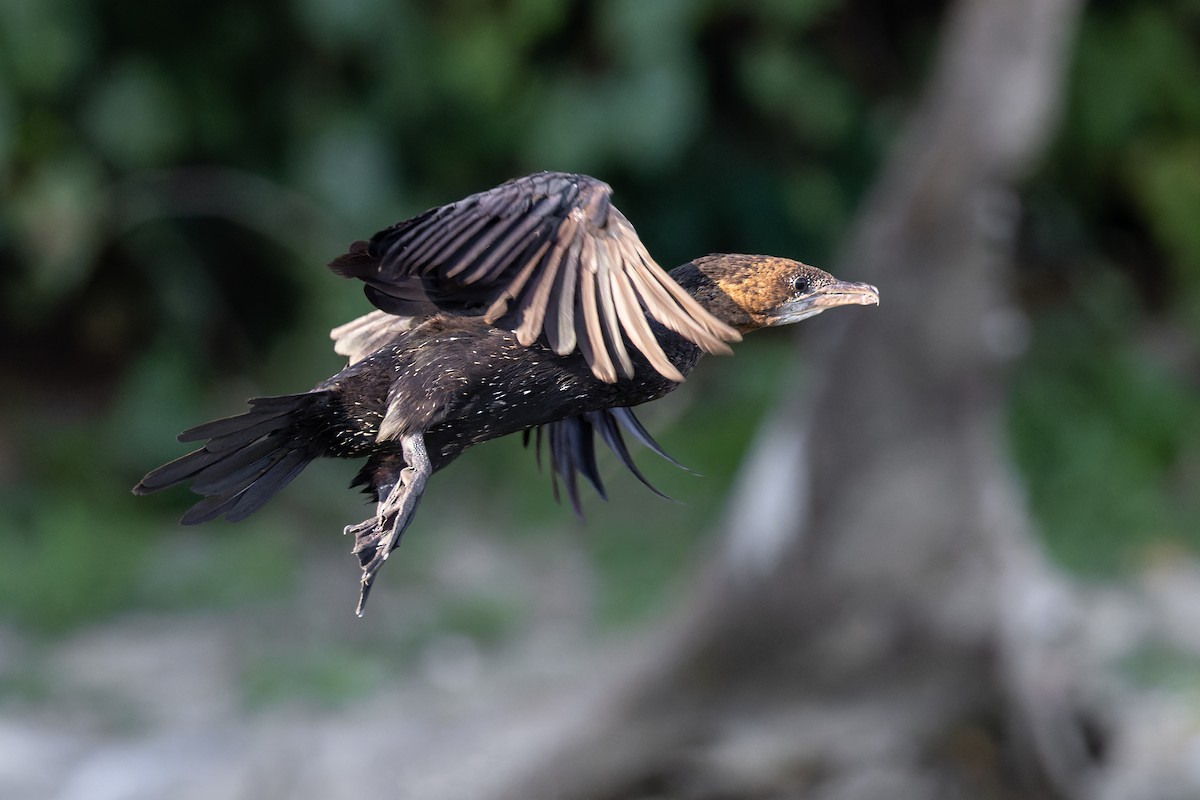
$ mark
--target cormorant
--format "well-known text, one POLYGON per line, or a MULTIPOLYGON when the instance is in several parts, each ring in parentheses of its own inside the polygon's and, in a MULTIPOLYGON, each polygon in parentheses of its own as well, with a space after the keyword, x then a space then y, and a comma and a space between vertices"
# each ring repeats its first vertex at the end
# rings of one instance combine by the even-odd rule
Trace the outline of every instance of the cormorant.
POLYGON ((718 254, 698 258, 666 273, 653 261, 628 220, 611 203, 611 187, 589 176, 547 172, 516 179, 399 223, 352 247, 329 265, 336 274, 364 281, 367 297, 379 309, 331 331, 335 351, 349 358, 346 368, 306 393, 251 399, 249 412, 193 427, 178 436, 184 442, 208 440, 204 446, 147 474, 132 491, 141 495, 187 481, 205 498, 183 515, 182 524, 197 524, 222 516, 234 522, 256 511, 316 457, 368 458, 351 485, 361 485, 377 504, 375 516, 344 530, 354 536, 362 573, 358 614, 362 612, 376 574, 408 526, 430 475, 474 444, 515 432, 547 439, 554 485, 561 478, 578 513, 578 474, 604 495, 593 451, 596 433, 644 484, 622 438, 621 427, 658 454, 667 457, 633 415, 631 407, 662 397, 679 386, 703 352, 723 353, 747 331, 801 321, 834 306, 878 303, 875 286, 840 281, 820 269, 787 259, 760 255, 718 254))

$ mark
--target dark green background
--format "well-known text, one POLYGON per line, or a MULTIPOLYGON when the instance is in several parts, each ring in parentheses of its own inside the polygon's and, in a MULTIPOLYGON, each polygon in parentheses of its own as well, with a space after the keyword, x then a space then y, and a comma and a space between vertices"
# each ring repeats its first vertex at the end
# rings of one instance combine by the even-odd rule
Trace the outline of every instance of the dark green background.
MULTIPOLYGON (((316 467, 249 522, 182 531, 173 522, 193 498, 183 490, 137 499, 128 490, 146 470, 185 451, 172 437, 193 423, 239 411, 246 396, 300 391, 339 368, 325 332, 368 308, 358 288, 323 267, 352 240, 434 205, 541 168, 601 176, 662 265, 713 251, 769 252, 832 266, 854 212, 923 81, 945 7, 940 3, 811 0, 412 2, 352 0, 180 3, 8 0, 0 5, 0 413, 0 618, 31 632, 55 633, 124 611, 199 610, 291 602, 306 556, 344 560, 347 618, 358 576, 339 529, 368 511, 344 486, 355 470, 349 463, 316 467)), ((1056 143, 1023 189, 1022 237, 1011 289, 1029 316, 1029 346, 1014 367, 1009 435, 1041 533, 1053 557, 1077 574, 1106 579, 1195 548, 1200 531, 1200 8, 1194 1, 1094 3, 1084 16, 1056 143)), ((663 603, 697 555, 761 412, 794 376, 794 336, 774 331, 748 340, 733 359, 710 359, 682 391, 645 416, 668 449, 707 477, 694 478, 638 454, 653 478, 685 505, 663 504, 605 463, 615 503, 589 502, 586 532, 552 501, 548 482, 516 439, 482 447, 439 476, 383 583, 420 588, 432 580, 422 570, 442 527, 478 527, 533 553, 559 535, 579 540, 597 579, 600 623, 627 621, 663 603)), ((519 604, 466 594, 430 621, 487 640, 521 617, 519 604)), ((298 681, 355 680, 318 662, 298 681)))

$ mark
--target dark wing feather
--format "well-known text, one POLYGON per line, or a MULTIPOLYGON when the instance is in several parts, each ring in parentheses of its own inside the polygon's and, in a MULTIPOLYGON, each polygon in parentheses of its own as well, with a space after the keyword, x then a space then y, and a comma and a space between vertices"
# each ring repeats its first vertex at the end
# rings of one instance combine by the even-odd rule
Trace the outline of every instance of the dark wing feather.
MULTIPOLYGON (((587 413, 540 426, 536 430, 534 448, 540 468, 542 442, 547 441, 554 497, 560 500, 559 485, 560 480, 576 514, 583 518, 577 477, 582 476, 592 485, 601 497, 607 499, 596 460, 595 439, 596 433, 614 453, 622 465, 655 494, 670 499, 650 483, 634 462, 621 431, 622 427, 655 453, 680 468, 687 469, 664 451, 645 429, 630 408, 611 408, 587 413)), ((530 432, 526 431, 524 440, 527 447, 530 442, 530 432)))
MULTIPOLYGON (((365 281, 371 302, 388 313, 414 317, 440 312, 484 316, 488 322, 514 331, 526 346, 542 336, 562 356, 579 349, 599 379, 611 383, 634 372, 626 341, 639 350, 662 375, 678 382, 684 379, 664 354, 646 319, 647 315, 711 353, 727 353, 727 342, 739 340, 739 333, 707 312, 653 261, 630 222, 611 203, 611 187, 589 176, 547 172, 515 179, 492 189, 428 211, 376 234, 369 243, 358 243, 329 266, 339 274, 365 281)), ((337 351, 361 352, 347 341, 337 351)))

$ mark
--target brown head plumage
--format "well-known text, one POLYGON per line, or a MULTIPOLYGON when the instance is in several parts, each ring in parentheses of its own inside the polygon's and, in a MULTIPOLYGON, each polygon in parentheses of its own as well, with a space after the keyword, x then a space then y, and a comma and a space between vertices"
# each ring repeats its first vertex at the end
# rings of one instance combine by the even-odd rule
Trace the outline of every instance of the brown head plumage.
POLYGON ((832 307, 852 304, 867 305, 878 304, 878 290, 869 284, 840 281, 821 269, 789 259, 771 256, 736 254, 713 254, 696 259, 673 270, 670 275, 711 314, 742 333, 765 327, 787 324, 806 319, 832 307))

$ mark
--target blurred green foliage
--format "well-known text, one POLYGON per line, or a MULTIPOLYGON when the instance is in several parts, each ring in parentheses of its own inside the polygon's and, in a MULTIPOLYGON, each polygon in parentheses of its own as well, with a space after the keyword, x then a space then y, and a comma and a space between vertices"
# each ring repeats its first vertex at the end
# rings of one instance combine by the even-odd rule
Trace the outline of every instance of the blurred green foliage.
POLYGON ((1193 2, 1099 4, 1084 17, 1059 140, 1027 191, 1028 238, 1020 275, 1034 324, 1033 346, 1018 370, 1012 414, 1015 449, 1050 549, 1068 566, 1104 576, 1134 566, 1150 554, 1200 544, 1200 230, 1200 70, 1200 57, 1194 45, 1200 26, 1200 8, 1193 2))
MULTIPOLYGON (((251 522, 183 535, 172 521, 190 500, 183 492, 134 500, 127 490, 148 468, 183 452, 171 436, 197 421, 237 411, 246 396, 294 391, 338 369, 324 331, 367 309, 360 292, 321 267, 351 241, 424 208, 540 168, 590 172, 614 184, 619 203, 664 265, 715 250, 777 252, 827 264, 924 74, 943 4, 766 0, 529 0, 213 2, 183 14, 175 5, 93 0, 10 0, 0 5, 0 351, 0 617, 53 632, 122 610, 250 602, 289 585, 303 541, 327 541, 361 508, 333 471, 283 496, 251 522)), ((1200 475, 1200 133, 1200 12, 1192 2, 1095 5, 1085 19, 1060 141, 1029 187, 1020 286, 1035 332, 1012 393, 1014 445, 1048 542, 1065 564, 1088 571, 1117 569, 1157 542, 1196 542, 1200 475)), ((788 338, 766 336, 698 374, 688 394, 706 398, 692 409, 685 396, 650 414, 670 450, 709 477, 704 482, 641 458, 652 478, 688 505, 655 504, 625 476, 614 476, 610 508, 592 502, 586 540, 600 576, 601 619, 626 621, 663 600, 712 519, 758 415, 782 385, 788 338)), ((571 522, 516 441, 483 447, 446 477, 519 547, 571 522)), ((439 503, 436 483, 411 537, 436 537, 439 503)), ((457 626, 485 638, 507 621, 466 615, 457 626)), ((296 680, 320 683, 337 669, 316 658, 296 680)))

